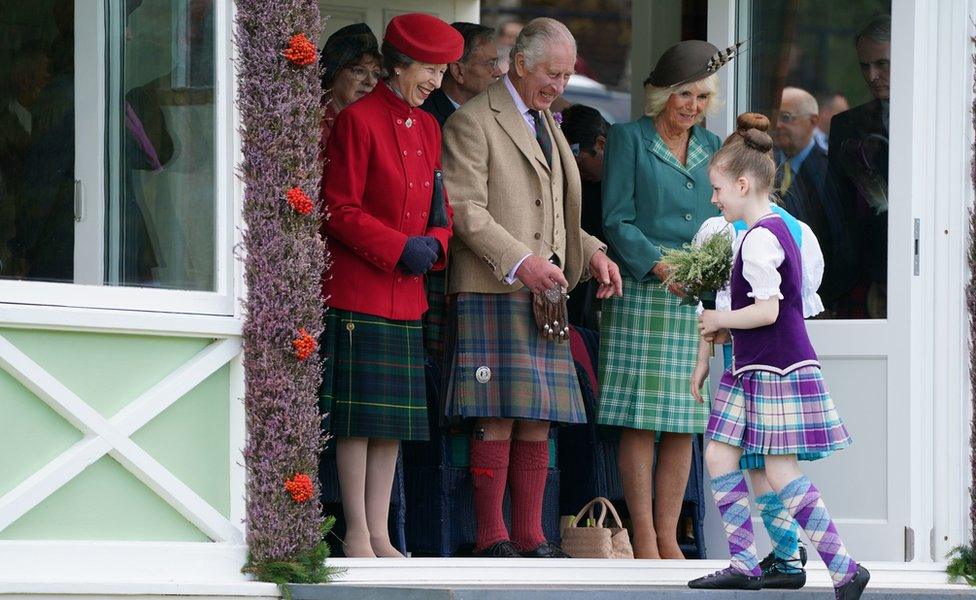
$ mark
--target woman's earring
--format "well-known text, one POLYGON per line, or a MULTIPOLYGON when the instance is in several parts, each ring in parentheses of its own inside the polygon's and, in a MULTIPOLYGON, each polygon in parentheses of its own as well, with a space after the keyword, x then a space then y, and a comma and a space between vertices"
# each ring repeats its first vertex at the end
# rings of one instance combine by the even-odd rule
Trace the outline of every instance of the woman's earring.
POLYGON ((400 76, 400 72, 399 70, 395 70, 395 76, 400 76))

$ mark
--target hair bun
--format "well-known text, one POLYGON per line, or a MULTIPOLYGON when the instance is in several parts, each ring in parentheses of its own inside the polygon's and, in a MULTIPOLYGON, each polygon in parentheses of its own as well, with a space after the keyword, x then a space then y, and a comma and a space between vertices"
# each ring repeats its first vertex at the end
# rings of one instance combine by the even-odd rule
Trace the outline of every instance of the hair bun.
POLYGON ((740 133, 743 138, 745 145, 758 151, 765 154, 771 151, 773 146, 772 138, 766 133, 756 128, 752 128, 740 133))
POLYGON ((756 129, 762 132, 768 132, 770 127, 770 121, 766 116, 760 113, 750 112, 741 114, 737 118, 737 129, 741 134, 750 129, 756 129))

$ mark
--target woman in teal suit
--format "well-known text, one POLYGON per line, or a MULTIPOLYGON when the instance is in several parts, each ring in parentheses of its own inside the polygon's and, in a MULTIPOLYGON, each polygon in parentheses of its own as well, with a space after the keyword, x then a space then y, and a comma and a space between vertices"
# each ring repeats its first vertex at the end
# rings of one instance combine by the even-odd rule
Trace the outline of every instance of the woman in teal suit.
POLYGON ((601 323, 599 424, 622 427, 618 463, 625 497, 634 527, 634 547, 637 558, 683 558, 677 542, 677 523, 690 468, 692 434, 704 432, 710 405, 696 402, 689 392, 687 379, 695 364, 698 339, 695 307, 681 304, 682 290, 661 286, 668 273, 660 260, 662 247, 677 248, 691 241, 704 220, 719 214, 710 202, 712 191, 707 172, 710 156, 722 145, 719 138, 699 125, 709 110, 717 108, 717 82, 711 65, 718 49, 703 41, 684 41, 666 50, 645 82, 645 117, 610 128, 606 149, 603 185, 603 222, 611 256, 623 269, 624 296, 604 302, 601 323), (661 434, 656 470, 652 471, 657 433, 661 434))

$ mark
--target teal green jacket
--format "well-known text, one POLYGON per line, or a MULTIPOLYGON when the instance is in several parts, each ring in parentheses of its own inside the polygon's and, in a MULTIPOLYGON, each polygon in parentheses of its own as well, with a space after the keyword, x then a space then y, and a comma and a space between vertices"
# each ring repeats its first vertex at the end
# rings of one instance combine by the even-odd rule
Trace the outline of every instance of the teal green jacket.
POLYGON ((623 269, 623 273, 638 281, 645 281, 654 276, 649 272, 661 258, 660 247, 677 248, 692 241, 703 221, 720 213, 710 202, 712 190, 708 177, 708 161, 721 145, 719 137, 698 125, 692 128, 686 165, 678 163, 659 136, 651 119, 645 116, 635 121, 612 126, 609 131, 605 154, 602 188, 604 232, 611 256, 623 269))

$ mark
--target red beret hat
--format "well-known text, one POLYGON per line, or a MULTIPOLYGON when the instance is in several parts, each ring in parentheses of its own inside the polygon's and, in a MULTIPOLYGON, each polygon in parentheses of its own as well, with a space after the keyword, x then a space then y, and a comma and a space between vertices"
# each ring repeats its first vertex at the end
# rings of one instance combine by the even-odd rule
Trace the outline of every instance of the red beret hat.
POLYGON ((389 22, 383 39, 402 53, 416 61, 434 64, 445 64, 455 62, 463 55, 464 40, 460 33, 447 23, 431 15, 419 13, 410 13, 396 16, 389 22))

